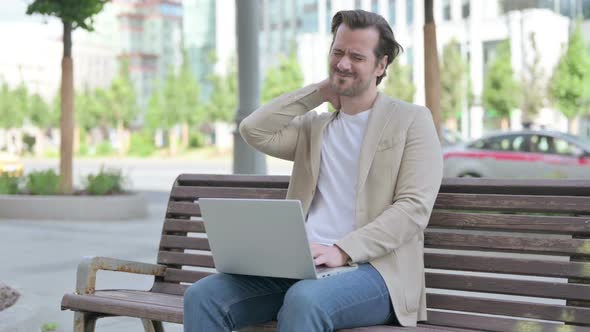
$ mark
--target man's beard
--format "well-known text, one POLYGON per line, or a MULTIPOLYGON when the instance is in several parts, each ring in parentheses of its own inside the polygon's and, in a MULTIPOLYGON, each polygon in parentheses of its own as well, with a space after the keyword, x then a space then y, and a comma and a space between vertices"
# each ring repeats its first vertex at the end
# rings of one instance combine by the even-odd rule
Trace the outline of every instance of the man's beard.
POLYGON ((351 72, 347 72, 341 71, 337 69, 332 69, 330 76, 330 83, 331 87, 337 94, 341 96, 352 97, 360 95, 367 90, 369 86, 368 82, 355 82, 356 75, 351 72), (342 88, 340 84, 346 83, 345 79, 340 76, 352 79, 351 86, 347 88, 342 88))

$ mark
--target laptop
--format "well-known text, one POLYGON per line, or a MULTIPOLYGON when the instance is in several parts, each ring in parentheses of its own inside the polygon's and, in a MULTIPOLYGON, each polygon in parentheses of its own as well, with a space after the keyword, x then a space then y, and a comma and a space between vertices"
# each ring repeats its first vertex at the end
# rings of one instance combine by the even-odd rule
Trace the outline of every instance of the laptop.
POLYGON ((216 269, 220 272, 238 274, 274 277, 297 279, 320 279, 355 270, 357 266, 346 266, 334 268, 322 267, 315 267, 305 228, 305 222, 301 203, 297 200, 200 198, 199 203, 216 269))

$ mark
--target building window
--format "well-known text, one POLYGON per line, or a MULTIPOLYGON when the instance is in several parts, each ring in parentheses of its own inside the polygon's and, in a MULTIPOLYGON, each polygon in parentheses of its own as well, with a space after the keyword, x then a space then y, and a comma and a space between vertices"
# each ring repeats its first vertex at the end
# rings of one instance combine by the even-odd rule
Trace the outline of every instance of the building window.
POLYGON ((462 18, 464 19, 469 17, 470 15, 470 0, 462 0, 462 18))
POLYGON ((371 11, 375 13, 379 13, 379 1, 377 0, 372 0, 371 3, 371 11))
POLYGON ((396 0, 389 0, 389 22, 392 26, 396 24, 396 0))
POLYGON ((450 0, 443 0, 442 8, 443 12, 443 20, 446 21, 450 21, 451 19, 451 7, 450 0))
POLYGON ((582 8, 583 18, 586 19, 590 19, 590 0, 583 0, 582 4, 582 8))
POLYGON ((573 9, 571 1, 567 0, 563 0, 559 2, 560 8, 559 7, 560 13, 561 15, 569 17, 573 17, 573 9))
POLYGON ((412 0, 406 0, 406 21, 408 25, 409 25, 413 24, 414 14, 414 10, 413 5, 414 1, 412 0))
POLYGON ((303 18, 302 22, 303 26, 302 31, 305 32, 318 32, 318 0, 308 0, 304 1, 303 8, 303 18))
POLYGON ((410 76, 410 80, 413 82, 414 81, 413 76, 413 70, 414 60, 413 49, 412 47, 408 47, 407 49, 406 47, 405 54, 406 52, 407 65, 409 69, 410 76))

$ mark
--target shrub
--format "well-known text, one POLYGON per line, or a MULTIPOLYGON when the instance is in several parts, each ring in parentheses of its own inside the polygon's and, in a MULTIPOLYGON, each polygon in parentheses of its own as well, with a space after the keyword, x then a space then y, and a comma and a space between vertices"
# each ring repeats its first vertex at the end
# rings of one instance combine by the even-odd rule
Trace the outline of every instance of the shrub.
POLYGON ((101 169, 97 175, 89 174, 85 180, 85 190, 88 194, 95 195, 103 195, 121 193, 123 192, 123 188, 124 178, 120 170, 106 170, 101 167, 101 169))
POLYGON ((203 146, 205 142, 205 139, 203 135, 199 132, 191 132, 189 135, 189 147, 192 148, 199 148, 203 146))
POLYGON ((152 155, 156 150, 155 144, 152 135, 148 132, 137 132, 131 134, 129 154, 135 156, 146 157, 152 155))
POLYGON ((0 176, 0 194, 9 195, 13 195, 18 193, 18 188, 20 180, 20 178, 11 176, 5 173, 0 176))
POLYGON ((45 171, 36 171, 29 173, 26 179, 25 187, 30 194, 37 195, 55 195, 60 193, 59 186, 60 178, 54 170, 50 169, 45 171))
POLYGON ((107 156, 112 155, 116 152, 115 151, 111 143, 109 142, 100 142, 96 147, 96 153, 94 153, 98 156, 107 156))

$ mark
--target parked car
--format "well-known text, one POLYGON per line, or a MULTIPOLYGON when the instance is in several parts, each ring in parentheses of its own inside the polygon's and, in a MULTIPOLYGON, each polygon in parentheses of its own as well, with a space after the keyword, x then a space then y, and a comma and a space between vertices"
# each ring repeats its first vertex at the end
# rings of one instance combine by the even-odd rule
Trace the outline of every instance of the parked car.
POLYGON ((495 133, 473 141, 449 147, 443 149, 444 159, 444 177, 482 177, 505 178, 570 178, 575 179, 590 178, 590 143, 585 141, 578 137, 560 132, 541 130, 525 130, 521 131, 495 133))
POLYGON ((0 152, 0 175, 7 174, 11 176, 21 176, 23 173, 23 165, 17 157, 13 155, 6 152, 0 152))

